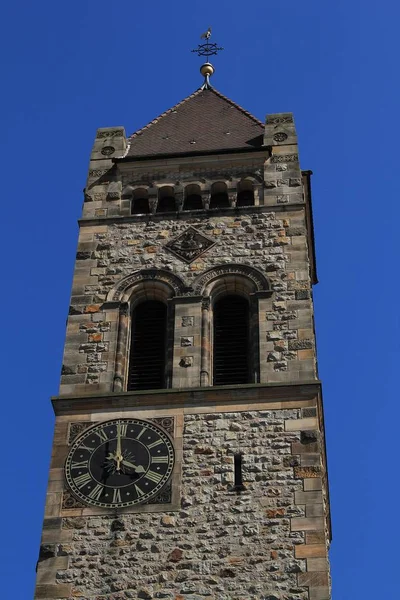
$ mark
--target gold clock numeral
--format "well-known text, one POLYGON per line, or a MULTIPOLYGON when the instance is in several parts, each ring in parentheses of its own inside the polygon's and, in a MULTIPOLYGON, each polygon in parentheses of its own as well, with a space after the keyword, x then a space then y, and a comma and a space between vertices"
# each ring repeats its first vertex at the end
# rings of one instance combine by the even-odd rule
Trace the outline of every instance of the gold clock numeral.
POLYGON ((74 482, 79 489, 83 488, 86 485, 91 482, 91 477, 89 473, 85 473, 79 476, 74 479, 74 482))
POLYGON ((102 442, 105 442, 109 440, 108 436, 107 435, 103 429, 101 429, 95 432, 95 434, 99 437, 102 442))
POLYGON ((161 439, 159 439, 154 442, 146 446, 150 449, 151 449, 163 443, 163 440, 161 439))
POLYGON ((105 487, 100 484, 97 484, 90 492, 88 495, 91 499, 96 500, 98 501, 105 487))
POLYGON ((72 461, 71 465, 71 469, 87 468, 88 464, 88 461, 82 461, 78 462, 72 461))
POLYGON ((113 494, 113 498, 112 502, 114 503, 118 503, 122 502, 121 496, 121 492, 120 489, 114 489, 113 494))
POLYGON ((138 498, 144 495, 144 493, 142 489, 137 485, 136 484, 134 485, 138 498))
POLYGON ((163 477, 161 474, 149 470, 144 476, 147 479, 155 483, 159 483, 163 477))
POLYGON ((83 444, 79 446, 79 449, 82 450, 86 450, 92 453, 93 452, 95 448, 90 447, 83 444))
POLYGON ((151 462, 157 464, 167 464, 169 461, 169 457, 167 456, 154 456, 156 457, 152 457, 151 462))
POLYGON ((137 436, 136 439, 140 439, 140 437, 144 434, 147 429, 146 427, 143 427, 137 436))
POLYGON ((126 423, 121 423, 123 424, 119 424, 119 430, 120 434, 122 437, 126 437, 127 436, 127 432, 128 426, 126 423))

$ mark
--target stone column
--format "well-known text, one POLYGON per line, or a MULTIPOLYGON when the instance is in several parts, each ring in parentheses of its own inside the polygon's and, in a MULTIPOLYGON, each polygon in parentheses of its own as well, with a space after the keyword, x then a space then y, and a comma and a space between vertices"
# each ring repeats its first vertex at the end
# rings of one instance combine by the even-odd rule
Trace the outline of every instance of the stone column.
POLYGON ((116 355, 114 376, 113 389, 114 392, 123 391, 126 370, 128 345, 129 316, 130 312, 128 303, 121 303, 119 313, 116 355))
POLYGON ((211 298, 207 297, 203 298, 201 308, 202 312, 201 329, 201 360, 200 383, 202 387, 211 386, 210 379, 211 375, 210 370, 211 329, 210 300, 211 298))

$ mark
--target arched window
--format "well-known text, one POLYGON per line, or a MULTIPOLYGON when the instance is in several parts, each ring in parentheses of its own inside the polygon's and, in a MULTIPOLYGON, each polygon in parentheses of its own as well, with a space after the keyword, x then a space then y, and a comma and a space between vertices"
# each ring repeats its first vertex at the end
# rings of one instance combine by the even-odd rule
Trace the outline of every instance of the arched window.
POLYGON ((131 214, 148 214, 149 212, 148 191, 144 188, 138 188, 133 191, 132 201, 131 214))
POLYGON ((159 189, 158 198, 157 212, 172 212, 176 211, 176 206, 175 199, 174 188, 170 186, 165 186, 159 189))
POLYGON ((252 181, 248 179, 243 179, 238 183, 237 190, 237 202, 236 207, 244 206, 250 206, 254 205, 254 190, 252 181))
POLYGON ((217 182, 212 184, 211 188, 210 209, 218 208, 230 207, 226 184, 223 182, 217 182))
POLYGON ((199 185, 192 184, 185 187, 185 191, 184 210, 199 210, 203 208, 201 190, 199 185))
POLYGON ((213 326, 213 385, 219 385, 240 384, 249 383, 249 304, 244 297, 237 295, 227 295, 216 301, 214 305, 213 326))
POLYGON ((167 315, 167 307, 163 302, 156 300, 150 300, 138 304, 134 310, 132 316, 131 341, 127 390, 161 389, 165 387, 166 345, 167 315))

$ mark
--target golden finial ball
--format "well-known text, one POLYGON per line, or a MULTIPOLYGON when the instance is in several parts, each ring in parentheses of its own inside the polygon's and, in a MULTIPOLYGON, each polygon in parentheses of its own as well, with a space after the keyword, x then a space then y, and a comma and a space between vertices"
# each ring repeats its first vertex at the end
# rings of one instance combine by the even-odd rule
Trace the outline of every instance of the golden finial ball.
POLYGON ((207 62, 208 63, 204 63, 200 68, 200 71, 203 76, 206 77, 208 76, 209 77, 213 75, 215 69, 211 63, 207 62))

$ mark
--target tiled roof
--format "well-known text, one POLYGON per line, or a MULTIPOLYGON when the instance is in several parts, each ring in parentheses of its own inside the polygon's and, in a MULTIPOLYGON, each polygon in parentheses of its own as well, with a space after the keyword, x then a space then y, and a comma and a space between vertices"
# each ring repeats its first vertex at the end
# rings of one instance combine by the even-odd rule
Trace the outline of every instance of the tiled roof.
POLYGON ((150 156, 237 149, 254 148, 260 147, 263 142, 264 124, 249 113, 214 89, 200 89, 133 134, 129 139, 129 148, 126 157, 150 156))

